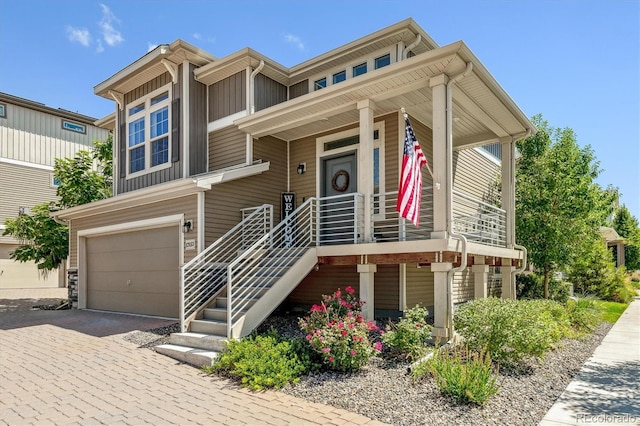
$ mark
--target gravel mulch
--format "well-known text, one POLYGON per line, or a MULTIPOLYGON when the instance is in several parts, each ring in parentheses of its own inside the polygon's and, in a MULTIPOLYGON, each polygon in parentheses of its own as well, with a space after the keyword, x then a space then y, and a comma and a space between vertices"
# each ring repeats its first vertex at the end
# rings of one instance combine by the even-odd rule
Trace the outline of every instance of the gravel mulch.
POLYGON ((123 339, 127 341, 135 344, 143 348, 152 348, 158 345, 169 343, 169 338, 171 333, 176 333, 180 331, 180 323, 175 323, 170 325, 153 329, 142 331, 133 331, 123 336, 123 339))

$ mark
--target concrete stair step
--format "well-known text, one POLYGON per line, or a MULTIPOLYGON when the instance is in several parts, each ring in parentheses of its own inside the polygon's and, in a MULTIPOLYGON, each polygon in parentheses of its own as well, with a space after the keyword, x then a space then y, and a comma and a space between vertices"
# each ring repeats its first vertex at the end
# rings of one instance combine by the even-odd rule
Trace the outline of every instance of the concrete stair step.
POLYGON ((226 338, 227 337, 202 333, 188 332, 184 333, 172 333, 169 340, 170 345, 184 346, 211 351, 220 352, 226 348, 226 338))
MULTIPOLYGON (((224 297, 218 297, 213 303, 211 307, 214 308, 222 308, 226 309, 228 305, 227 304, 227 298, 226 296, 224 297)), ((257 302, 259 299, 257 298, 255 299, 251 299, 246 306, 247 309, 257 302)), ((238 299, 236 298, 235 300, 237 304, 238 303, 238 299)))
POLYGON ((205 320, 226 321, 227 319, 227 308, 209 307, 211 308, 205 308, 203 312, 203 316, 205 320))
POLYGON ((218 354, 218 352, 171 344, 165 344, 154 347, 154 350, 158 353, 168 356, 179 361, 187 363, 198 367, 207 366, 211 366, 218 354))
POLYGON ((202 319, 191 321, 189 328, 191 332, 198 333, 214 335, 219 336, 227 336, 227 325, 226 321, 221 321, 202 319))

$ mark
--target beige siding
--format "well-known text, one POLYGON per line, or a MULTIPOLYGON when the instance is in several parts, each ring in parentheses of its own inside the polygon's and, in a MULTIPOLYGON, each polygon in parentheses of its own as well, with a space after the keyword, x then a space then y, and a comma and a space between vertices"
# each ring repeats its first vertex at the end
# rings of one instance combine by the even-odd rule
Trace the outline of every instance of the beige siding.
POLYGON ((497 268, 490 267, 488 277, 488 296, 493 297, 501 297, 502 293, 502 278, 500 274, 495 272, 497 268))
POLYGON ((232 127, 226 128, 209 134, 209 170, 213 171, 228 167, 245 163, 246 145, 246 134, 232 127))
POLYGON ((0 118, 0 157, 9 159, 53 167, 55 158, 71 158, 80 150, 86 150, 92 148, 92 139, 106 140, 109 131, 70 119, 64 119, 73 123, 86 125, 87 133, 83 134, 67 130, 62 128, 62 118, 54 115, 7 103, 7 118, 0 118))
MULTIPOLYGON (((114 212, 73 220, 71 224, 70 257, 70 267, 78 267, 78 254, 77 239, 78 231, 113 225, 124 224, 135 221, 180 214, 184 214, 185 219, 192 220, 193 226, 192 230, 188 235, 188 239, 196 239, 198 234, 197 207, 197 195, 192 195, 178 198, 150 204, 133 208, 120 210, 114 212)), ((191 251, 185 251, 184 261, 187 262, 193 258, 196 254, 195 250, 191 251)))
POLYGON ((474 274, 470 272, 470 268, 466 268, 466 269, 460 272, 454 273, 453 282, 453 303, 460 303, 474 299, 474 274))
MULTIPOLYGON (((43 203, 57 200, 55 188, 51 187, 51 180, 52 172, 48 170, 5 163, 0 162, 0 224, 4 223, 5 219, 18 217, 19 207, 26 207, 31 208, 35 205, 43 203)), ((11 242, 15 242, 14 239, 8 236, 2 236, 2 232, 0 232, 0 243, 11 242)))
POLYGON ((455 189, 482 200, 491 204, 495 194, 496 188, 495 184, 499 181, 500 169, 498 165, 474 149, 467 149, 454 152, 453 159, 454 176, 453 177, 453 185, 455 189))
POLYGON ((406 304, 409 309, 418 305, 425 307, 432 307, 434 304, 434 274, 431 272, 429 267, 418 268, 416 264, 406 264, 406 304))
POLYGON ((342 266, 328 265, 320 265, 318 271, 313 271, 303 279, 303 280, 289 296, 288 301, 293 304, 309 305, 322 302, 322 295, 330 295, 339 288, 343 290, 348 286, 353 287, 359 294, 359 275, 355 265, 342 266))
POLYGON ((374 276, 374 303, 376 309, 383 309, 398 310, 399 306, 399 265, 377 265, 377 271, 374 276))
POLYGON ((262 174, 217 185, 205 193, 205 215, 206 231, 205 244, 209 245, 241 220, 241 208, 255 207, 266 203, 274 205, 274 222, 278 223, 280 216, 280 196, 282 192, 286 192, 286 142, 274 138, 266 137, 254 142, 254 159, 260 159, 264 162, 270 162, 270 169, 262 174))

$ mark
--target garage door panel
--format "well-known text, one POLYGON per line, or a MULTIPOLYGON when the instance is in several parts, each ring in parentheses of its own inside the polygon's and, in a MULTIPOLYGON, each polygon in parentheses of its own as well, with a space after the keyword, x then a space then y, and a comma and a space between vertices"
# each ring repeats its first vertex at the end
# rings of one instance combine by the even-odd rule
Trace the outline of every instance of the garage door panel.
POLYGON ((167 317, 174 318, 178 317, 178 308, 176 302, 176 296, 173 294, 154 294, 150 301, 148 293, 129 293, 127 297, 122 297, 122 292, 112 291, 101 291, 97 292, 93 292, 91 298, 91 309, 141 314, 167 317))
POLYGON ((140 271, 143 267, 145 271, 170 271, 175 270, 175 265, 166 261, 177 252, 177 247, 171 248, 155 248, 146 252, 139 250, 123 250, 119 252, 104 252, 100 253, 94 252, 89 261, 91 270, 96 272, 107 271, 113 271, 116 267, 118 271, 140 271))
POLYGON ((86 308, 112 311, 171 317, 177 317, 179 304, 179 229, 176 225, 168 227, 89 237, 86 239, 87 281, 86 308))

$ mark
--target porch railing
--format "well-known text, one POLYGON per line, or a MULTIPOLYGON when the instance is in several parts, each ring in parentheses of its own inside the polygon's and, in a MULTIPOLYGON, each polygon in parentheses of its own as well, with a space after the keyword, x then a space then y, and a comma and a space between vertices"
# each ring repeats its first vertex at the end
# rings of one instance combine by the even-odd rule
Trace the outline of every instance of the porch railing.
POLYGON ((273 223, 273 205, 265 204, 261 206, 243 211, 243 220, 208 247, 196 257, 182 267, 182 277, 180 291, 180 317, 181 327, 183 332, 187 330, 189 320, 201 307, 226 285, 227 275, 227 266, 240 255, 248 247, 256 240, 270 231, 273 223))
POLYGON ((429 239, 433 228, 433 191, 431 186, 425 186, 422 190, 419 225, 418 227, 414 226, 411 222, 401 217, 396 210, 398 195, 398 191, 388 192, 380 194, 374 194, 371 201, 373 218, 371 222, 372 226, 372 232, 371 234, 376 242, 403 241, 429 239))
POLYGON ((503 247, 506 246, 506 211, 462 192, 455 190, 453 192, 453 227, 454 231, 464 235, 468 241, 481 243, 487 245, 503 247))

